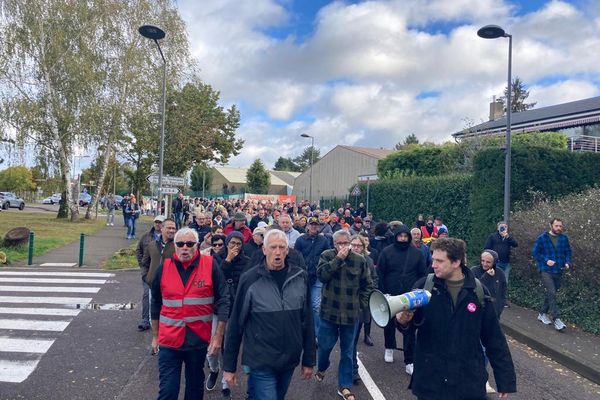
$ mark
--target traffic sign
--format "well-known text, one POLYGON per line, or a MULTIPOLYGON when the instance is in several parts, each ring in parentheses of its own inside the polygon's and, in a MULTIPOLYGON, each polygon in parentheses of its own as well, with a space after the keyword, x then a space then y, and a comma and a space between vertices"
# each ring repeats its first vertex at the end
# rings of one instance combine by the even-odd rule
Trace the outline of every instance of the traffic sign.
POLYGON ((161 189, 161 193, 164 194, 175 194, 179 192, 179 189, 175 188, 168 187, 164 187, 161 189))
MULTIPOLYGON (((162 184, 164 185, 173 186, 177 186, 177 187, 186 185, 185 184, 185 179, 182 177, 177 177, 165 175, 163 175, 162 180, 162 184)), ((147 181, 152 184, 157 185, 159 180, 159 176, 157 175, 150 175, 147 177, 147 181)))
POLYGON ((357 197, 361 195, 361 191, 358 185, 354 185, 356 186, 352 189, 351 195, 357 197))

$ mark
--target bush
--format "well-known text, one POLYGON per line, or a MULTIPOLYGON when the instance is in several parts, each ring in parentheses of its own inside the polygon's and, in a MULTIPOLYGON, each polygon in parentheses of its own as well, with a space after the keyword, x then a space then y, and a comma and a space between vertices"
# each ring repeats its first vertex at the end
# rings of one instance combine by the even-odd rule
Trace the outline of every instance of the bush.
MULTIPOLYGON (((596 188, 563 197, 557 200, 546 200, 538 198, 526 208, 513 214, 511 222, 511 230, 520 245, 515 250, 511 261, 512 267, 509 294, 510 299, 517 304, 537 309, 543 300, 543 294, 536 265, 531 255, 533 244, 540 233, 548 229, 548 224, 551 218, 556 217, 563 219, 573 253, 573 269, 563 277, 563 286, 559 292, 558 301, 562 316, 567 320, 595 334, 600 334, 600 277, 596 271, 596 264, 600 256, 600 219, 596 218, 596 210, 600 209, 600 189, 596 188)), ((533 197, 538 197, 539 193, 529 193, 533 197)))

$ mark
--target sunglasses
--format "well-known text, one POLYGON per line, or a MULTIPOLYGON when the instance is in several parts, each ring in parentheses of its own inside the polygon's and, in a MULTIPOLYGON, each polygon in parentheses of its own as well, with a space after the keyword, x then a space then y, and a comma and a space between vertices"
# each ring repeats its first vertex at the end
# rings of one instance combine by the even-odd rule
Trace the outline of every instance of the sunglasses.
POLYGON ((191 248, 197 244, 197 242, 191 241, 184 241, 186 242, 180 241, 182 242, 175 242, 175 245, 180 248, 184 247, 184 245, 189 248, 191 248))
POLYGON ((223 243, 216 243, 211 246, 215 247, 221 247, 225 244, 223 243))

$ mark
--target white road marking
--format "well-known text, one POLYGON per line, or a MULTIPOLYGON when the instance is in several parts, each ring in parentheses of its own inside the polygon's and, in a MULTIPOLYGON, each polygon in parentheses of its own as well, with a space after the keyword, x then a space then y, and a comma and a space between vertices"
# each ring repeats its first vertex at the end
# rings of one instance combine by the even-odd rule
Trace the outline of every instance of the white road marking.
POLYGON ((52 272, 50 271, 46 272, 30 271, 25 270, 21 271, 0 271, 0 276, 55 276, 78 277, 87 277, 104 278, 113 277, 116 275, 111 273, 98 273, 76 272, 52 272))
POLYGON ((39 267, 73 267, 77 265, 77 263, 44 263, 39 265, 41 266, 39 267))
POLYGON ((361 379, 366 389, 367 389, 373 400, 386 400, 385 396, 382 393, 364 366, 357 354, 358 371, 361 379))
POLYGON ((6 307, 0 307, 0 314, 32 315, 38 315, 61 316, 76 316, 82 311, 74 309, 67 309, 33 308, 28 308, 6 307))
POLYGON ((32 297, 10 296, 0 296, 0 303, 32 304, 86 304, 91 302, 92 298, 66 297, 32 297))
POLYGON ((37 292, 76 293, 98 293, 100 289, 99 287, 71 287, 31 286, 8 286, 0 285, 0 292, 37 292))
POLYGON ((4 352, 34 353, 44 353, 48 351, 48 350, 54 342, 54 340, 32 339, 24 339, 8 337, 0 337, 0 348, 4 352))
POLYGON ((39 361, 39 360, 26 361, 8 360, 0 360, 0 382, 4 382, 19 383, 24 381, 35 369, 39 361))
POLYGON ((45 331, 61 332, 68 326, 71 320, 65 321, 51 321, 37 320, 15 319, 0 319, 0 329, 13 330, 45 331))
POLYGON ((49 278, 34 278, 0 277, 0 282, 7 283, 46 283, 69 284, 103 284, 107 281, 103 279, 71 279, 49 278))

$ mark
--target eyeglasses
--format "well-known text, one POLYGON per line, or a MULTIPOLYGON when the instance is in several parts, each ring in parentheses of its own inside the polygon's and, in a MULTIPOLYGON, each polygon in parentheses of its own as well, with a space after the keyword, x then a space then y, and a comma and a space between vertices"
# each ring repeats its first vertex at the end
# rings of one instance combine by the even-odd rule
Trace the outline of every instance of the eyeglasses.
POLYGON ((241 247, 242 245, 242 243, 237 241, 230 241, 229 244, 230 245, 233 247, 241 247))
POLYGON ((189 248, 191 248, 197 244, 197 242, 191 241, 184 241, 186 242, 180 241, 182 242, 175 242, 175 245, 180 248, 184 247, 184 245, 189 248))
POLYGON ((222 243, 215 243, 211 246, 216 247, 221 247, 225 244, 221 242, 222 243))
POLYGON ((357 247, 364 248, 364 245, 360 243, 351 243, 352 248, 353 247, 357 247))
POLYGON ((350 242, 346 242, 348 241, 344 242, 338 242, 334 244, 337 246, 346 246, 350 244, 350 242))

